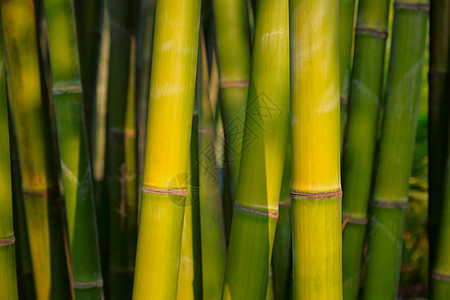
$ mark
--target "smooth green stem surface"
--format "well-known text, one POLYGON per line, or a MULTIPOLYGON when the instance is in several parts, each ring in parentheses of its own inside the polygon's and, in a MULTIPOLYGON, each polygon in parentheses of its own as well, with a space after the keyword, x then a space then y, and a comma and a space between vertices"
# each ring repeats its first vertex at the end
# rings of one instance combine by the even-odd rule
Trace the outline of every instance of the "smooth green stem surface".
POLYGON ((355 51, 351 83, 349 112, 343 158, 343 215, 344 221, 353 226, 344 226, 343 237, 343 277, 344 299, 358 299, 359 281, 364 240, 367 221, 367 212, 371 188, 374 156, 376 144, 379 105, 381 97, 384 68, 385 42, 387 35, 389 8, 389 0, 359 0, 358 19, 356 28, 355 51))
MULTIPOLYGON (((104 13, 105 0, 73 0, 76 20, 77 31, 77 35, 80 63, 81 79, 83 87, 84 112, 87 136, 89 145, 94 144, 95 132, 94 123, 95 125, 96 107, 97 79, 99 64, 101 40, 102 40, 102 29, 104 13)), ((93 153, 91 145, 89 153, 93 153)))
POLYGON ((404 223, 406 212, 405 206, 408 202, 409 180, 411 172, 422 77, 428 14, 427 0, 415 0, 401 1, 397 0, 394 4, 394 17, 392 45, 386 94, 386 99, 378 157, 378 163, 372 203, 372 211, 368 236, 369 246, 367 256, 366 273, 363 292, 363 299, 393 299, 397 297, 402 252, 404 223))
POLYGON ((216 41, 219 66, 220 72, 221 106, 224 128, 226 181, 225 188, 228 188, 229 197, 224 197, 225 205, 225 222, 227 230, 231 227, 232 207, 236 197, 242 148, 245 147, 243 142, 245 115, 249 76, 250 70, 250 38, 246 10, 247 1, 239 0, 213 0, 214 15, 216 32, 216 41))
POLYGON ((202 49, 201 65, 202 88, 201 101, 197 101, 197 109, 199 118, 198 143, 199 187, 200 224, 201 234, 202 284, 204 299, 221 299, 224 275, 225 271, 226 245, 226 241, 224 219, 220 186, 220 181, 216 158, 214 119, 210 104, 209 89, 209 75, 206 48, 204 40, 202 40, 202 49))
POLYGON ((78 52, 73 4, 70 0, 57 1, 53 0, 45 0, 45 6, 47 18, 51 72, 53 81, 52 88, 59 148, 68 226, 68 233, 72 266, 72 283, 76 298, 101 299, 103 285, 100 264, 100 259, 95 211, 93 181, 88 140, 84 120, 83 98, 78 59, 78 52))
POLYGON ((339 53, 340 75, 340 91, 341 107, 340 111, 341 115, 341 147, 343 146, 348 115, 348 100, 350 87, 351 67, 352 50, 354 30, 355 2, 359 0, 339 0, 339 53))

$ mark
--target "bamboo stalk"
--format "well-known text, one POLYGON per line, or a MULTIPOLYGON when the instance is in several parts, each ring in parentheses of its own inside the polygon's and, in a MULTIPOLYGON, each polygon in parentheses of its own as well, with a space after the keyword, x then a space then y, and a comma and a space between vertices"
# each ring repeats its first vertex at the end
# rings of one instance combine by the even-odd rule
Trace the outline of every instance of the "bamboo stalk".
MULTIPOLYGON (((199 197, 199 171, 198 148, 198 114, 196 108, 197 104, 194 104, 194 111, 193 116, 190 149, 190 159, 188 167, 187 190, 184 213, 183 229, 181 246, 180 263, 177 290, 177 299, 183 300, 192 299, 202 299, 202 266, 200 222, 199 197)), ((202 91, 198 92, 201 87, 201 70, 197 72, 196 95, 196 102, 201 100, 202 91)))
POLYGON ((426 39, 426 27, 428 15, 428 0, 413 0, 403 1, 397 0, 394 5, 394 18, 392 44, 385 106, 378 160, 377 173, 374 189, 371 214, 365 282, 363 292, 363 299, 396 299, 398 287, 402 254, 404 222, 408 200, 409 179, 411 172, 415 135, 422 78, 422 72, 426 39))
POLYGON ((150 85, 150 95, 144 173, 140 211, 140 221, 133 295, 133 299, 174 299, 177 294, 178 268, 180 257, 186 187, 187 172, 192 114, 193 110, 198 39, 200 16, 200 0, 169 0, 157 2, 154 35, 152 73, 150 85))
POLYGON ((202 276, 203 298, 212 300, 221 298, 225 268, 226 246, 226 240, 222 202, 220 187, 220 180, 217 166, 216 157, 214 118, 211 108, 209 93, 210 86, 209 81, 206 47, 203 34, 202 36, 202 94, 201 101, 197 102, 199 121, 198 139, 199 179, 199 194, 200 216, 201 240, 202 276))
MULTIPOLYGON (((94 144, 95 132, 96 102, 97 86, 97 82, 101 43, 102 37, 102 29, 104 13, 104 0, 74 0, 74 7, 76 19, 78 48, 79 52, 81 78, 83 88, 84 112, 87 136, 89 145, 94 144)), ((92 146, 90 149, 92 154, 92 146)))
MULTIPOLYGON (((95 194, 98 230, 101 259, 102 274, 109 274, 109 249, 108 245, 109 241, 109 202, 104 195, 103 187, 104 187, 106 140, 106 130, 107 93, 108 85, 109 61, 110 38, 108 13, 104 8, 104 13, 100 54, 97 91, 96 92, 96 107, 94 110, 95 116, 93 119, 93 128, 95 131, 93 134, 92 152, 93 162, 92 161, 95 194)), ((104 295, 107 300, 109 297, 109 276, 103 276, 104 284, 104 295)))
POLYGON ((49 46, 52 80, 53 78, 52 88, 61 163, 62 174, 67 215, 68 233, 72 266, 72 283, 75 293, 75 297, 82 299, 101 299, 103 282, 101 272, 94 199, 94 194, 88 137, 84 121, 83 98, 78 59, 78 52, 73 4, 70 0, 61 1, 45 0, 45 7, 48 25, 49 46))
POLYGON ((341 150, 344 143, 344 139, 348 115, 348 99, 350 87, 351 67, 352 50, 354 26, 355 6, 355 0, 339 0, 339 54, 340 76, 340 99, 341 103, 340 114, 340 124, 341 150))
POLYGON ((450 91, 448 88, 448 82, 449 78, 448 74, 450 31, 450 1, 444 0, 430 0, 430 51, 429 92, 428 142, 429 162, 429 202, 428 217, 429 257, 429 268, 433 267, 436 254, 435 239, 438 232, 442 211, 444 192, 445 164, 443 163, 447 154, 448 142, 448 124, 450 99, 450 91))
POLYGON ((63 235, 60 217, 60 203, 56 173, 52 165, 53 151, 50 130, 50 119, 45 101, 41 94, 41 84, 39 71, 38 48, 36 33, 36 21, 33 1, 27 0, 1 2, 1 8, 8 75, 7 79, 9 100, 14 126, 16 130, 21 174, 23 199, 27 224, 36 290, 37 299, 62 298, 68 298, 70 293, 64 249, 63 235))
POLYGON ((290 147, 287 147, 284 164, 282 181, 279 200, 279 215, 276 229, 272 256, 273 278, 275 299, 291 299, 292 281, 292 239, 291 216, 291 204, 289 192, 290 188, 291 170, 290 147))
POLYGON ((233 215, 226 267, 223 298, 262 299, 266 296, 273 242, 278 214, 278 206, 289 127, 289 10, 288 1, 266 0, 258 2, 250 84, 246 112, 245 130, 243 141, 248 141, 242 148, 241 166, 238 187, 233 215))
POLYGON ((446 299, 450 293, 450 261, 448 258, 450 251, 450 159, 450 155, 447 155, 447 162, 445 168, 446 174, 444 180, 444 197, 441 205, 442 213, 439 231, 435 242, 436 246, 436 257, 433 261, 434 265, 432 266, 430 290, 430 299, 446 299))
POLYGON ((292 143, 292 168, 291 212, 293 231, 293 267, 294 299, 342 299, 341 228, 341 211, 339 109, 338 0, 296 0, 290 2, 291 105, 292 143))
MULTIPOLYGON (((34 283, 29 243, 28 238, 23 200, 21 187, 20 172, 16 139, 11 118, 9 116, 9 125, 11 162, 12 184, 13 210, 14 228, 15 228, 16 244, 17 281, 19 296, 20 299, 35 299, 36 295, 34 283)), ((11 112, 8 113, 11 116, 11 112)))
POLYGON ((0 72, 0 267, 0 290, 4 299, 18 299, 17 279, 16 275, 15 240, 13 220, 13 214, 12 179, 10 153, 10 134, 8 118, 7 96, 6 91, 6 78, 3 51, 3 36, 1 26, 0 27, 0 59, 1 63, 0 72))
POLYGON ((250 69, 250 40, 247 22, 246 9, 247 1, 237 0, 213 0, 214 13, 216 33, 217 55, 220 73, 221 108, 224 127, 225 145, 225 153, 226 181, 225 188, 228 188, 230 197, 224 197, 225 205, 225 224, 227 231, 231 226, 232 210, 232 206, 235 201, 238 181, 245 120, 245 108, 248 90, 248 84, 250 69))
POLYGON ((376 144, 379 102, 381 98, 384 68, 385 43, 387 35, 389 8, 389 0, 360 0, 359 5, 355 44, 355 51, 350 96, 349 113, 343 159, 343 188, 344 192, 343 203, 343 217, 346 224, 343 230, 343 287, 344 299, 358 299, 360 273, 365 237, 366 225, 368 221, 367 214, 373 170, 373 161, 376 144))
POLYGON ((142 182, 145 148, 145 143, 148 105, 150 81, 151 59, 153 37, 154 25, 154 20, 156 4, 156 0, 140 0, 139 18, 136 36, 137 36, 136 59, 136 92, 138 135, 138 174, 139 182, 142 182))
POLYGON ((23 201, 20 177, 20 169, 17 148, 17 144, 11 116, 11 112, 9 112, 9 132, 11 155, 12 190, 13 202, 13 215, 16 240, 17 283, 19 292, 19 299, 36 299, 36 293, 33 278, 33 270, 31 264, 30 246, 28 242, 28 237, 27 226, 25 218, 25 211, 23 201))
POLYGON ((136 131, 136 108, 134 78, 135 74, 134 63, 135 49, 133 20, 134 16, 134 2, 108 0, 107 4, 110 26, 110 44, 109 71, 107 103, 107 136, 106 149, 114 149, 114 151, 107 151, 105 161, 104 200, 108 201, 109 211, 109 292, 111 297, 129 299, 132 292, 133 275, 137 238, 137 185, 136 170, 137 166, 136 131))

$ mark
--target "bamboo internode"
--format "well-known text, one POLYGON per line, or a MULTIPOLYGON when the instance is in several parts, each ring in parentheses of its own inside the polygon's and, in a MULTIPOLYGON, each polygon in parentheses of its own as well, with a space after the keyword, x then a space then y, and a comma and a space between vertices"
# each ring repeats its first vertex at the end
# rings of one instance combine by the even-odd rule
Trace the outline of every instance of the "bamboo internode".
POLYGON ((82 84, 84 88, 83 95, 83 104, 88 144, 94 143, 95 131, 97 98, 96 94, 97 90, 97 79, 99 64, 101 37, 101 28, 103 24, 104 8, 105 0, 73 0, 75 16, 78 49, 80 62, 80 72, 82 84))
POLYGON ((354 32, 355 14, 355 8, 358 1, 354 0, 339 0, 339 54, 340 76, 340 102, 341 106, 340 111, 340 137, 341 149, 343 149, 348 113, 348 101, 351 82, 352 66, 352 59, 353 57, 352 52, 354 32))

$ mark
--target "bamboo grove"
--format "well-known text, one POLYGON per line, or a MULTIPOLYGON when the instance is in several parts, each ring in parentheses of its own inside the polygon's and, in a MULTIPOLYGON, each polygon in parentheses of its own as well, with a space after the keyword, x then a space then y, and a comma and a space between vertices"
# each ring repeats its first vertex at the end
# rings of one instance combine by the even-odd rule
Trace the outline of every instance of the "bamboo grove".
POLYGON ((1 0, 0 7, 0 299, 346 299, 450 299, 450 0, 1 0), (415 234, 427 251, 411 253, 411 236, 415 234), (409 262, 419 256, 425 264, 412 273, 409 262), (410 228, 421 228, 418 235, 410 228))

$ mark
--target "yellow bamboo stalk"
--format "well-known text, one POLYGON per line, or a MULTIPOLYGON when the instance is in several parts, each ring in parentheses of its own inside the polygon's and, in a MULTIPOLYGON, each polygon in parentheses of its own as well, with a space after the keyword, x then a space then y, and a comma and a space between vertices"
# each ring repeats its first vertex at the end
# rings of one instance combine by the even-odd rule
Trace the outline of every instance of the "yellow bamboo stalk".
POLYGON ((291 0, 290 6, 291 92, 292 156, 293 164, 291 197, 292 203, 294 264, 293 269, 295 299, 342 299, 341 224, 340 145, 339 121, 340 117, 339 107, 338 0, 291 0))
POLYGON ((152 68, 144 170, 140 216, 140 222, 133 295, 133 299, 175 299, 177 294, 178 273, 186 192, 187 171, 194 99, 201 0, 167 0, 158 2, 156 10, 152 68))

